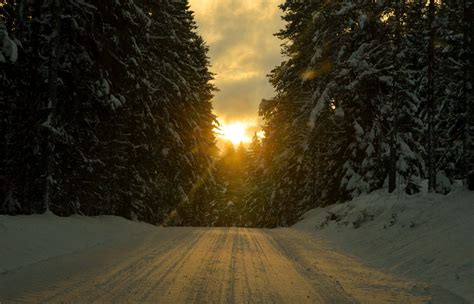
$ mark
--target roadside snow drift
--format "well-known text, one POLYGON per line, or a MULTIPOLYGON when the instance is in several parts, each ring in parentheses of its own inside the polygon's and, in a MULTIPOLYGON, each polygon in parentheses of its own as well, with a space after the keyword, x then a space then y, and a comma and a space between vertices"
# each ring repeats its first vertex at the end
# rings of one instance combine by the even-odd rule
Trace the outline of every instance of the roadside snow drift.
POLYGON ((151 225, 129 221, 119 217, 111 216, 92 217, 74 216, 66 218, 56 216, 52 214, 17 216, 0 216, 0 274, 34 263, 66 254, 74 253, 91 247, 127 239, 135 235, 159 229, 151 225))
POLYGON ((474 301, 474 192, 458 189, 446 196, 426 193, 410 196, 378 192, 355 199, 347 203, 311 210, 305 214, 302 221, 296 224, 294 228, 308 232, 316 236, 332 241, 336 247, 359 258, 369 265, 385 269, 409 278, 424 281, 441 287, 460 295, 471 302, 474 301))

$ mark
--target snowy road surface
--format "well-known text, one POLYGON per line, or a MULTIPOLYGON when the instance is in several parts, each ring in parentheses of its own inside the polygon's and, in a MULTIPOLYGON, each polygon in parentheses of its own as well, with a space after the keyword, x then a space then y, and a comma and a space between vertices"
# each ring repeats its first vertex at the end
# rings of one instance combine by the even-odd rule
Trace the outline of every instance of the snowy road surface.
POLYGON ((156 231, 110 244, 103 244, 82 251, 53 258, 0 274, 0 303, 16 302, 117 303, 121 302, 178 303, 403 303, 427 302, 427 290, 424 285, 407 281, 364 266, 355 259, 334 251, 327 243, 292 229, 277 229, 273 230, 232 228, 157 228, 156 231))

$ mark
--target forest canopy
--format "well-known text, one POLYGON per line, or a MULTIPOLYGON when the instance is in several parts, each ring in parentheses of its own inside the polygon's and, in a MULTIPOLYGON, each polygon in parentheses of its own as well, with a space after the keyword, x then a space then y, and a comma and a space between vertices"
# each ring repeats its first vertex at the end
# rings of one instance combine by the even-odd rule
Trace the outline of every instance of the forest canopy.
POLYGON ((186 1, 149 1, 133 0, 111 1, 43 0, 1 0, 0 54, 1 168, 0 174, 6 187, 0 211, 8 214, 53 212, 59 215, 81 214, 88 215, 113 214, 157 224, 162 223, 189 224, 198 223, 202 205, 212 199, 215 184, 213 173, 215 152, 214 117, 211 101, 215 89, 211 82, 213 76, 209 69, 208 48, 197 32, 192 13, 186 1))

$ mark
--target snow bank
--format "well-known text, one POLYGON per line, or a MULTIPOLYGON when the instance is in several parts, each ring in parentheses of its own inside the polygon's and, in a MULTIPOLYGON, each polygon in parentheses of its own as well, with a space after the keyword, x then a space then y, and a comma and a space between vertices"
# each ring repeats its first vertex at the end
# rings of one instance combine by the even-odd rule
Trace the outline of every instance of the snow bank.
POLYGON ((17 46, 13 40, 11 40, 9 36, 4 25, 0 23, 0 63, 2 63, 9 62, 14 63, 17 61, 18 57, 18 51, 17 46))
POLYGON ((474 192, 458 189, 446 196, 426 193, 410 196, 378 192, 352 200, 348 203, 310 210, 294 228, 305 231, 331 241, 338 248, 363 260, 366 264, 385 269, 406 277, 436 285, 455 293, 470 301, 474 301, 474 192))
POLYGON ((134 236, 154 230, 159 228, 147 224, 134 222, 118 217, 110 216, 92 217, 74 216, 66 218, 56 216, 52 214, 20 216, 0 216, 0 273, 5 273, 18 268, 37 262, 55 257, 80 251, 91 247, 127 239, 134 236))

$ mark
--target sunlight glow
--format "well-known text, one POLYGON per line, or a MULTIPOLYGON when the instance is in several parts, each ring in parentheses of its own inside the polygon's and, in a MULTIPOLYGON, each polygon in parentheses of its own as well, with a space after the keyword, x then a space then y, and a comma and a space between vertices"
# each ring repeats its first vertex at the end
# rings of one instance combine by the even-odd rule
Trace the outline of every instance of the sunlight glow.
POLYGON ((261 131, 259 131, 255 133, 258 138, 261 139, 265 138, 265 133, 262 129, 261 131))
POLYGON ((312 69, 304 71, 301 75, 302 80, 304 80, 306 81, 315 79, 317 76, 317 72, 314 70, 310 70, 312 69))
POLYGON ((247 143, 251 142, 251 137, 247 135, 247 130, 250 126, 250 124, 242 121, 238 121, 227 124, 222 122, 219 128, 216 133, 218 137, 231 142, 235 145, 242 143, 247 143))

